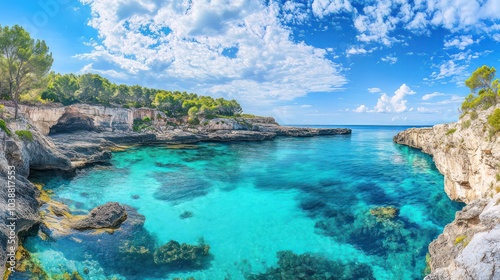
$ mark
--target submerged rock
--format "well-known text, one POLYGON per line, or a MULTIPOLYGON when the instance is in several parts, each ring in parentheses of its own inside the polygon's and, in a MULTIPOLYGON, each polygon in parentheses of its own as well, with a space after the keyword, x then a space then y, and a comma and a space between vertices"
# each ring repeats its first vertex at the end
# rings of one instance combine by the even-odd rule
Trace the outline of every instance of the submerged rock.
POLYGON ((95 208, 86 216, 76 217, 66 220, 68 226, 74 229, 81 230, 95 229, 110 228, 116 228, 120 226, 122 222, 127 219, 127 213, 124 207, 119 204, 115 202, 110 202, 103 205, 95 208))
POLYGON ((381 222, 385 220, 389 220, 394 218, 398 215, 398 211, 399 212, 397 208, 392 206, 387 206, 385 207, 376 207, 370 210, 370 214, 376 217, 377 221, 381 222))
POLYGON ((246 279, 253 280, 279 280, 283 279, 292 280, 345 280, 349 279, 366 280, 370 280, 375 279, 371 268, 367 264, 345 263, 329 260, 321 256, 307 253, 300 255, 295 254, 291 251, 281 251, 276 254, 279 259, 277 268, 270 268, 264 273, 255 275, 251 275, 246 279))
POLYGON ((167 264, 171 266, 178 267, 201 267, 203 258, 209 255, 210 246, 205 244, 196 245, 180 244, 173 240, 157 249, 154 254, 154 262, 159 265, 163 264, 167 264))

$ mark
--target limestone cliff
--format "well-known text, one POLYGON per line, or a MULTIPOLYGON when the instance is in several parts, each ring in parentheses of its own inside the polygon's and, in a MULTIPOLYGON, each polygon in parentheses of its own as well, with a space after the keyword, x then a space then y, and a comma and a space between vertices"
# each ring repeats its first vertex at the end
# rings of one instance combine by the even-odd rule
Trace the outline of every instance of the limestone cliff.
POLYGON ((414 128, 401 132, 394 137, 394 142, 420 149, 424 152, 432 155, 438 169, 445 177, 445 191, 451 199, 465 202, 469 204, 461 211, 457 212, 455 220, 444 228, 444 232, 429 245, 430 258, 428 262, 432 272, 425 280, 444 279, 500 279, 500 193, 500 156, 500 133, 493 133, 487 122, 487 118, 495 108, 491 108, 481 112, 465 115, 456 123, 437 125, 431 128, 414 128))

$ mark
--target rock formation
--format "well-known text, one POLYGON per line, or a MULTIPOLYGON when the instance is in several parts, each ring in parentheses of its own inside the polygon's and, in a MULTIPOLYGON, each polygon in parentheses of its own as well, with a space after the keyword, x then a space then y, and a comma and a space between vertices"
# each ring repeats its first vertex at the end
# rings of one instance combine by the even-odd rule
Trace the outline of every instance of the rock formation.
POLYGON ((66 220, 67 225, 72 228, 78 230, 101 229, 106 228, 113 229, 119 227, 123 221, 127 220, 127 213, 124 207, 115 202, 110 202, 92 209, 88 215, 80 217, 76 216, 66 220))
POLYGON ((426 277, 427 280, 442 279, 500 279, 500 193, 500 134, 492 132, 486 120, 495 108, 491 108, 480 112, 465 115, 456 123, 437 125, 431 128, 414 128, 401 132, 394 137, 394 142, 420 149, 424 152, 432 155, 436 166, 445 178, 445 191, 451 199, 465 202, 469 204, 461 211, 457 212, 455 220, 444 228, 444 232, 429 245, 430 260, 428 260, 432 273, 426 277))
MULTIPOLYGON (((108 162, 111 158, 111 151, 123 149, 133 145, 193 143, 203 141, 253 141, 270 140, 277 136, 297 136, 302 137, 320 135, 351 134, 351 129, 317 129, 281 127, 271 118, 253 118, 215 119, 206 121, 201 125, 194 127, 168 118, 163 112, 146 108, 137 109, 115 108, 82 104, 77 104, 65 107, 54 104, 41 106, 20 106, 20 119, 10 120, 6 124, 11 131, 25 130, 34 136, 32 140, 21 139, 16 135, 8 136, 0 130, 0 185, 5 186, 7 182, 8 166, 14 166, 16 170, 15 182, 16 186, 17 222, 15 233, 15 238, 27 232, 41 221, 39 210, 40 205, 37 199, 41 195, 40 190, 27 180, 30 170, 60 170, 69 171, 94 163, 108 162), (134 120, 146 118, 151 119, 151 126, 141 132, 134 132, 134 120)), ((88 216, 66 222, 69 227, 74 229, 115 228, 128 216, 121 205, 110 203, 92 210, 88 216)), ((7 258, 5 249, 10 232, 6 225, 8 191, 3 186, 0 190, 0 252, 0 264, 4 264, 7 258)), ((54 222, 58 223, 62 220, 67 220, 68 209, 54 202, 48 206, 56 218, 52 217, 54 222)), ((6 103, 5 116, 12 115, 13 107, 6 103)), ((0 265, 0 275, 4 275, 6 266, 0 265)))

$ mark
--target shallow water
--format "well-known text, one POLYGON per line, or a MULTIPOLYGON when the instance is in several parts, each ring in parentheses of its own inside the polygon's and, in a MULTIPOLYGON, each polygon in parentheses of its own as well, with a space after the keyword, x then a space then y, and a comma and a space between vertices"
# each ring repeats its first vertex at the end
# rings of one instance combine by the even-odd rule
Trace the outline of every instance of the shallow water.
POLYGON ((183 243, 196 244, 201 240, 210 246, 211 259, 202 268, 189 270, 155 270, 144 263, 136 263, 138 269, 132 269, 129 264, 112 261, 100 249, 113 242, 113 234, 88 240, 96 244, 80 243, 70 238, 62 238, 54 242, 43 241, 38 237, 29 238, 26 246, 49 274, 77 271, 86 279, 104 279, 114 276, 120 279, 171 279, 176 277, 202 279, 243 279, 252 274, 262 273, 277 264, 277 251, 290 250, 296 254, 313 253, 344 263, 368 264, 375 279, 421 279, 428 245, 454 217, 454 213, 464 205, 448 200, 443 190, 443 178, 434 166, 431 157, 417 150, 394 144, 391 137, 406 127, 373 127, 355 126, 351 136, 330 136, 311 138, 279 138, 273 141, 249 143, 204 143, 193 149, 168 149, 164 147, 145 147, 114 153, 111 166, 98 166, 79 171, 73 179, 39 174, 31 180, 46 183, 45 188, 54 190, 54 199, 64 201, 74 211, 87 210, 110 201, 115 201, 131 206, 146 218, 143 230, 152 246, 159 246, 173 240, 183 243), (379 222, 370 213, 370 209, 378 206, 393 206, 399 209, 399 216, 379 222), (184 219, 179 216, 188 210, 193 216, 184 219))

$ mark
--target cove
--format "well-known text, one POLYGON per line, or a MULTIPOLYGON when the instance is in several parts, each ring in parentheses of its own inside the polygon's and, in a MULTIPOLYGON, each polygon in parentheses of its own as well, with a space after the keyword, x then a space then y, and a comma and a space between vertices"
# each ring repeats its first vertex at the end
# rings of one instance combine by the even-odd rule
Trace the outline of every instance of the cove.
POLYGON ((277 267, 277 252, 290 251, 297 255, 308 253, 349 266, 362 265, 367 268, 366 277, 373 279, 422 279, 428 244, 442 232, 444 225, 453 220, 454 213, 464 205, 450 201, 443 190, 443 178, 434 165, 430 156, 411 148, 394 144, 391 137, 407 127, 353 126, 353 135, 306 138, 278 138, 273 141, 234 143, 206 143, 181 147, 141 147, 114 153, 111 164, 79 170, 74 177, 55 176, 42 173, 35 174, 30 180, 42 183, 54 193, 52 199, 64 202, 74 211, 86 211, 110 201, 130 206, 145 217, 144 230, 148 235, 148 241, 158 246, 173 240, 194 245, 202 242, 210 245, 211 258, 199 269, 178 269, 155 271, 143 263, 137 263, 138 269, 120 267, 120 263, 105 261, 109 257, 96 247, 106 248, 121 233, 107 234, 87 240, 83 237, 43 241, 39 236, 28 238, 25 245, 34 258, 49 275, 77 271, 86 279, 167 279, 193 277, 197 279, 244 279, 254 277, 277 267), (390 218, 378 217, 371 210, 388 206, 398 209, 396 215, 390 218), (96 244, 85 244, 91 240, 96 244))

